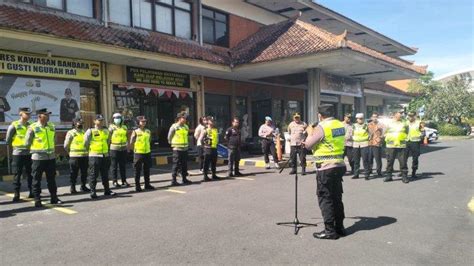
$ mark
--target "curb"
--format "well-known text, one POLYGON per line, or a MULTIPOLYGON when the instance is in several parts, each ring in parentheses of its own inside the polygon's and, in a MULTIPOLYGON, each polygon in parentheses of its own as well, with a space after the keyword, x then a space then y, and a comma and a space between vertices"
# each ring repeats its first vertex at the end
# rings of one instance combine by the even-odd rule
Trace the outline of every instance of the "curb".
MULTIPOLYGON (((13 182, 14 176, 15 175, 2 175, 4 176, 0 176, 0 182, 13 182)), ((69 173, 69 171, 65 169, 66 170, 56 171, 56 176, 64 175, 65 174, 69 173)), ((46 178, 45 174, 43 172, 43 178, 46 178)), ((22 180, 26 179, 25 178, 24 179, 22 175, 22 180)))
MULTIPOLYGON (((154 158, 155 166, 160 166, 165 165, 172 164, 172 156, 157 156, 155 157, 154 158)), ((227 159, 218 157, 217 162, 217 164, 227 164, 228 160, 227 159)), ((189 161, 193 162, 197 162, 198 161, 198 157, 196 156, 188 156, 188 163, 189 161)))
MULTIPOLYGON (((264 160, 254 160, 250 159, 246 160, 247 159, 241 159, 239 165, 242 166, 250 166, 264 168, 265 166, 266 165, 264 160)), ((307 161, 306 163, 306 167, 310 167, 314 165, 315 162, 313 161, 307 161)), ((286 160, 282 160, 282 161, 286 163, 286 160)))

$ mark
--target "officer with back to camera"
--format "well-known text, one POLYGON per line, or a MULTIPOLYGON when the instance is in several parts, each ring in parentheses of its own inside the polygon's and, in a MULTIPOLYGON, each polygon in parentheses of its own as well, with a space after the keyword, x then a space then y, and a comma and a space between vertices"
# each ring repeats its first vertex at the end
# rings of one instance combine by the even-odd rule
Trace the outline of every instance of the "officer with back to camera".
POLYGON ((408 122, 407 120, 409 131, 408 130, 407 142, 406 155, 407 161, 410 154, 412 157, 412 169, 411 178, 412 180, 417 178, 416 171, 418 170, 419 162, 419 157, 421 153, 421 147, 422 139, 424 135, 424 123, 417 119, 415 112, 409 112, 408 115, 408 122))

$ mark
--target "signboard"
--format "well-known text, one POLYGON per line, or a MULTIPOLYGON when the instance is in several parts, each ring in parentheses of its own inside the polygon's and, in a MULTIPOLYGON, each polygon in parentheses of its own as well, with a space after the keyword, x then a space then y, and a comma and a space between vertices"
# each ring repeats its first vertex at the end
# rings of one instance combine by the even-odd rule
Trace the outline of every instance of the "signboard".
POLYGON ((322 93, 323 92, 334 94, 353 96, 358 97, 362 97, 362 91, 360 82, 356 79, 347 78, 329 74, 325 73, 322 73, 320 81, 321 89, 322 93))
POLYGON ((175 87, 190 88, 190 76, 186 74, 157 70, 140 68, 127 66, 126 69, 127 82, 136 83, 140 83, 157 85, 175 87))
POLYGON ((55 78, 82 80, 101 81, 100 65, 99 62, 57 57, 50 57, 30 54, 16 53, 8 51, 0 50, 0 74, 9 74, 55 78))
POLYGON ((21 107, 30 107, 33 113, 38 109, 46 108, 53 113, 50 116, 50 122, 59 123, 63 122, 69 124, 75 117, 79 115, 80 105, 80 85, 78 81, 68 81, 62 80, 42 79, 14 76, 0 76, 0 123, 4 123, 8 124, 13 121, 19 119, 18 110, 21 107))

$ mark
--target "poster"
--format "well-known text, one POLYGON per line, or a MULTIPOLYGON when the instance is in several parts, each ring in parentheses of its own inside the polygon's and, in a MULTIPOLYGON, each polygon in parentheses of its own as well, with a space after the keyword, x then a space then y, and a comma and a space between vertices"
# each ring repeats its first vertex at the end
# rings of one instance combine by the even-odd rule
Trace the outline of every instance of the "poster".
POLYGON ((359 80, 323 73, 322 72, 320 81, 321 91, 322 92, 333 94, 352 96, 358 97, 362 97, 362 93, 361 84, 359 80))
POLYGON ((62 123, 69 124, 75 117, 79 115, 80 109, 80 86, 78 81, 71 81, 44 79, 14 76, 0 76, 0 124, 9 124, 13 121, 19 119, 18 110, 21 107, 29 107, 32 111, 32 119, 36 118, 35 113, 36 109, 46 108, 51 112, 50 121, 57 124, 62 123))

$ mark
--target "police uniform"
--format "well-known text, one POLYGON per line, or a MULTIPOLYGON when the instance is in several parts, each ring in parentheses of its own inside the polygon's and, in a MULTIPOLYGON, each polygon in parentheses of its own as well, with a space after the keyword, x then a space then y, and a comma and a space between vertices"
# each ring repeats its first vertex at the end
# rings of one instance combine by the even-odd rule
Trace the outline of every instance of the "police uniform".
MULTIPOLYGON (((152 161, 151 160, 151 131, 145 128, 138 128, 133 131, 131 138, 131 143, 133 143, 134 149, 134 158, 135 180, 135 187, 137 192, 141 191, 140 181, 141 171, 143 167, 144 180, 145 184, 145 189, 155 189, 150 183, 150 169, 152 161)), ((138 120, 146 121, 145 117, 139 117, 138 120)))
MULTIPOLYGON (((91 198, 97 198, 96 191, 97 179, 100 173, 103 188, 104 186, 104 195, 115 195, 115 193, 110 190, 109 185, 109 169, 110 165, 109 148, 109 138, 110 134, 107 128, 103 127, 99 128, 95 126, 95 127, 88 129, 85 134, 85 146, 88 151, 89 161, 89 178, 91 194, 91 198)), ((103 120, 102 115, 97 115, 95 120, 103 120)))
POLYGON ((203 181, 208 181, 211 179, 208 177, 209 169, 210 167, 212 175, 211 178, 216 180, 220 178, 216 176, 217 154, 217 148, 219 139, 218 138, 218 129, 214 128, 207 128, 205 132, 203 141, 204 143, 204 177, 203 181))
POLYGON ((79 171, 80 169, 81 177, 81 185, 80 190, 83 192, 90 192, 90 189, 86 187, 87 182, 88 158, 88 152, 85 146, 85 131, 81 128, 77 128, 75 124, 81 120, 75 120, 74 125, 76 128, 69 130, 66 135, 64 145, 65 150, 68 152, 69 156, 70 178, 70 182, 71 186, 70 191, 72 193, 76 193, 76 183, 79 171))
MULTIPOLYGON (((127 152, 127 141, 128 143, 127 135, 128 127, 122 124, 118 125, 112 123, 109 127, 109 131, 111 135, 110 148, 110 155, 112 171, 113 184, 117 187, 119 187, 117 182, 118 178, 118 170, 120 170, 120 174, 121 178, 122 186, 127 186, 129 185, 126 180, 126 174, 127 152)), ((114 114, 114 119, 116 116, 114 114)))
POLYGON ((239 165, 241 157, 240 153, 241 143, 241 133, 239 128, 229 127, 226 132, 225 138, 228 142, 228 177, 236 176, 240 176, 242 175, 239 170, 239 165))
MULTIPOLYGON (((407 138, 406 155, 407 161, 410 154, 412 157, 412 173, 411 177, 416 179, 416 172, 418 169, 419 162, 419 158, 421 151, 421 143, 423 134, 422 129, 421 120, 416 120, 413 122, 406 121, 409 129, 407 138)), ((414 116, 416 113, 409 113, 409 116, 414 116)))
POLYGON ((366 123, 361 124, 357 123, 353 123, 353 137, 352 135, 353 142, 353 149, 352 149, 354 164, 354 174, 353 178, 355 179, 359 178, 360 170, 360 161, 362 157, 364 171, 363 173, 367 181, 369 178, 369 149, 368 144, 369 138, 368 127, 366 123))
MULTIPOLYGON (((301 120, 300 122, 292 121, 288 126, 288 132, 290 136, 290 158, 291 162, 292 170, 289 174, 295 174, 297 170, 297 156, 299 156, 300 162, 302 169, 302 174, 305 175, 306 173, 306 150, 300 144, 306 139, 306 134, 307 124, 301 120)), ((300 117, 300 113, 295 113, 293 117, 300 117)))
MULTIPOLYGON (((180 125, 179 121, 171 126, 170 130, 168 134, 168 141, 173 149, 173 154, 172 177, 172 181, 171 185, 174 186, 179 185, 177 179, 178 171, 180 170, 183 182, 185 184, 190 182, 187 178, 188 175, 187 168, 188 151, 189 145, 188 140, 189 128, 187 124, 180 125)), ((178 118, 187 116, 181 112, 179 115, 178 113, 178 118)))
MULTIPOLYGON (((11 145, 13 149, 12 154, 12 162, 14 173, 14 179, 13 183, 14 187, 14 196, 13 201, 20 201, 21 177, 27 179, 27 184, 29 192, 28 198, 33 198, 33 194, 32 187, 33 180, 31 166, 32 162, 31 159, 31 155, 29 150, 25 144, 25 139, 28 127, 31 125, 29 121, 24 122, 20 119, 11 123, 7 130, 7 134, 6 139, 7 145, 11 145)), ((31 113, 29 108, 20 108, 19 112, 31 113)))
POLYGON ((409 182, 407 175, 408 171, 407 165, 406 148, 406 144, 408 131, 408 127, 406 123, 402 121, 392 120, 387 126, 385 134, 386 149, 387 161, 386 176, 384 180, 385 182, 392 181, 393 171, 393 167, 395 159, 398 159, 403 180, 404 184, 409 182))
MULTIPOLYGON (((47 181, 47 186, 51 196, 51 204, 62 203, 57 196, 57 186, 55 178, 56 173, 55 140, 55 127, 53 123, 48 122, 44 125, 38 121, 30 125, 27 132, 26 141, 27 146, 29 146, 32 158, 32 173, 34 180, 33 190, 36 207, 42 207, 41 198, 41 182, 43 173, 45 173, 47 181)), ((46 110, 48 109, 40 109, 35 112, 39 115, 49 115, 52 114, 46 110)))

